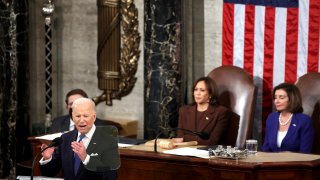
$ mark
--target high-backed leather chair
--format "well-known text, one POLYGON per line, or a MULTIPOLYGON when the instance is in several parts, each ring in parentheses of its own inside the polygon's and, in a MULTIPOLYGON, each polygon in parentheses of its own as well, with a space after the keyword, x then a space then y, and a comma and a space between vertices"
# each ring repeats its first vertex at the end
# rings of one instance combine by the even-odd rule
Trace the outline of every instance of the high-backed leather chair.
POLYGON ((226 139, 223 140, 225 145, 229 145, 239 147, 244 147, 246 139, 250 139, 252 136, 252 131, 254 119, 255 107, 257 96, 257 87, 254 85, 252 77, 243 69, 235 66, 221 66, 214 69, 207 75, 211 78, 216 82, 218 89, 218 99, 220 104, 224 106, 229 108, 233 113, 229 122, 229 128, 227 134, 226 139))
POLYGON ((299 89, 301 93, 302 99, 303 113, 309 115, 313 120, 314 132, 315 132, 314 136, 314 140, 313 149, 312 153, 320 154, 320 73, 315 72, 311 72, 306 74, 302 76, 297 80, 296 85, 299 89))

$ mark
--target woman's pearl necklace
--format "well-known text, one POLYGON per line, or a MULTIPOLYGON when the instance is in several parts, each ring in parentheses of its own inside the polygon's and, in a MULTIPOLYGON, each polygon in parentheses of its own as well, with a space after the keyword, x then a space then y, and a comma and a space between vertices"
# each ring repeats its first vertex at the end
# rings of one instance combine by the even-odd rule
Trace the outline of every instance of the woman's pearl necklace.
POLYGON ((291 114, 287 121, 283 122, 281 120, 281 112, 279 116, 279 121, 280 125, 284 126, 287 125, 290 121, 293 115, 294 114, 291 114))

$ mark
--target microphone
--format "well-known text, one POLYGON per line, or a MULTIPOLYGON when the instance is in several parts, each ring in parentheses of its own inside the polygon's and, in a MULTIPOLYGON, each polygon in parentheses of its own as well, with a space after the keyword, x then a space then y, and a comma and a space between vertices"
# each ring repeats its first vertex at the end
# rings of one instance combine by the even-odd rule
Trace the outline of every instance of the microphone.
POLYGON ((49 145, 45 148, 42 150, 41 149, 41 153, 47 149, 52 147, 56 147, 60 145, 62 142, 62 138, 60 137, 56 137, 58 138, 53 139, 49 145))
POLYGON ((191 132, 198 136, 202 139, 204 140, 208 140, 210 136, 207 132, 191 132))
POLYGON ((33 180, 34 166, 36 160, 39 155, 40 154, 46 150, 47 149, 52 147, 56 147, 60 145, 62 142, 62 138, 60 137, 56 137, 58 138, 53 139, 49 145, 45 148, 41 150, 41 151, 37 153, 33 160, 31 170, 31 175, 30 179, 33 180))
MULTIPOLYGON (((180 128, 170 128, 172 129, 167 129, 167 131, 171 132, 169 131, 173 131, 180 130, 185 131, 191 134, 199 136, 200 138, 204 140, 208 140, 210 136, 209 133, 205 132, 197 132, 186 129, 180 128)), ((154 152, 157 152, 157 139, 166 131, 161 131, 156 137, 154 143, 154 152)))

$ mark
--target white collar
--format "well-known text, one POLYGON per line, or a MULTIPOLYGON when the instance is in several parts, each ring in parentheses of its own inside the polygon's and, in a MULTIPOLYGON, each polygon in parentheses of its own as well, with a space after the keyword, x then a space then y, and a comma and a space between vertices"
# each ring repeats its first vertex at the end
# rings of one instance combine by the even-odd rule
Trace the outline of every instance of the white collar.
POLYGON ((69 126, 75 125, 74 121, 70 118, 70 125, 69 126))

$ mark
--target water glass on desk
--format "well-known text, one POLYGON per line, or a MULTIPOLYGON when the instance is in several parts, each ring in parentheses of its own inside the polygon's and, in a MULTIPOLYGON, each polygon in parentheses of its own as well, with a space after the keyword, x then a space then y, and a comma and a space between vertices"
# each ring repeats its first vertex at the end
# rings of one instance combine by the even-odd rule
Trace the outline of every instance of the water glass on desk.
POLYGON ((257 140, 251 139, 247 140, 246 141, 246 147, 248 154, 249 155, 253 155, 257 153, 258 145, 258 144, 257 140))

